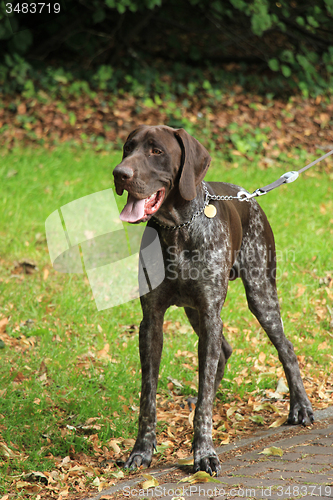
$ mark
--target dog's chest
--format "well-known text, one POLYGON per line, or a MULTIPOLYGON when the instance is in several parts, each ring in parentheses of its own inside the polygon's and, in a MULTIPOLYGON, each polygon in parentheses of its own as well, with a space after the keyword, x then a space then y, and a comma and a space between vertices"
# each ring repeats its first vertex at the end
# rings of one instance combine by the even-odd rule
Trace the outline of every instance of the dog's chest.
POLYGON ((164 284, 169 294, 175 297, 174 302, 177 306, 192 305, 193 301, 207 299, 216 289, 220 290, 229 271, 230 261, 230 240, 227 228, 221 223, 208 225, 203 228, 193 228, 174 234, 170 233, 162 235, 160 239, 163 253, 165 272, 164 284))

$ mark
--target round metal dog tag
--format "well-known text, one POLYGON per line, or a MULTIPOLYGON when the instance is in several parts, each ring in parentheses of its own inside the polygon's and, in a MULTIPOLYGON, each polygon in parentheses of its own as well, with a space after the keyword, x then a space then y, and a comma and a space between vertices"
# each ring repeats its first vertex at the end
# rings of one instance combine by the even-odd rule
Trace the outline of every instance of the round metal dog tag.
POLYGON ((215 206, 210 204, 205 207, 204 212, 206 216, 206 217, 210 218, 214 218, 217 212, 217 210, 215 206))

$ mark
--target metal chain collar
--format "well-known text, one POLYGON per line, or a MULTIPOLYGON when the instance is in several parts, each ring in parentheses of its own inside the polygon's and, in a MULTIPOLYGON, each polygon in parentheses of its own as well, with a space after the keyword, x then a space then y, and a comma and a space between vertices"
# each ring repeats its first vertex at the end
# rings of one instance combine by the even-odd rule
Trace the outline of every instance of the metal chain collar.
POLYGON ((240 190, 237 194, 236 196, 231 196, 213 195, 209 193, 207 189, 205 184, 203 182, 203 187, 207 197, 212 200, 215 201, 230 201, 236 199, 234 200, 243 201, 248 201, 250 200, 249 195, 245 190, 240 190))
POLYGON ((179 225, 173 226, 164 225, 159 222, 154 216, 153 218, 155 223, 161 227, 170 230, 174 230, 188 226, 192 223, 194 219, 203 213, 206 207, 209 203, 209 200, 218 201, 229 201, 235 199, 239 201, 249 201, 250 199, 245 191, 241 191, 235 196, 229 196, 213 195, 209 193, 207 187, 203 181, 203 187, 205 194, 204 204, 202 208, 194 213, 189 221, 186 222, 179 225))

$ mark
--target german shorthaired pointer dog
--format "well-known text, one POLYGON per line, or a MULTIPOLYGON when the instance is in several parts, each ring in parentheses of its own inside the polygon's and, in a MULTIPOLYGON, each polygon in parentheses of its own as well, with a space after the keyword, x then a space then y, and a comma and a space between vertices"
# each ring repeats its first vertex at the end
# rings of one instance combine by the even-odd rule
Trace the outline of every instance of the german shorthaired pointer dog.
POLYGON ((276 267, 274 238, 266 216, 255 200, 239 200, 237 194, 241 188, 231 184, 203 181, 211 160, 208 151, 183 129, 174 129, 167 126, 140 126, 129 135, 124 146, 122 162, 113 171, 117 195, 128 190, 128 200, 120 216, 122 220, 132 223, 146 222, 158 232, 165 265, 165 278, 159 286, 141 297, 143 317, 140 327, 139 344, 142 373, 142 383, 138 434, 136 443, 124 467, 131 469, 141 466, 149 466, 156 443, 156 394, 163 339, 163 320, 165 312, 172 304, 183 308, 198 338, 199 380, 197 405, 195 410, 193 447, 194 457, 194 471, 201 470, 219 475, 220 463, 212 442, 212 405, 232 349, 223 335, 223 325, 220 314, 226 297, 229 280, 241 278, 245 288, 249 308, 256 317, 276 348, 288 382, 290 393, 290 410, 288 423, 305 425, 314 420, 312 408, 303 385, 296 356, 290 341, 285 338, 276 288, 275 271, 276 267))

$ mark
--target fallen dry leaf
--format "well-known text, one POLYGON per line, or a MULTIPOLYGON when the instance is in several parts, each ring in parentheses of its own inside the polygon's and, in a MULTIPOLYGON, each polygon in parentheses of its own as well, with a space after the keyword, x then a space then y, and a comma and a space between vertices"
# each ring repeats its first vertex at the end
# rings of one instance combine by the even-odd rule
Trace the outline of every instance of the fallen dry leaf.
POLYGON ((58 499, 61 500, 63 498, 67 497, 69 494, 69 487, 68 487, 64 489, 59 492, 59 496, 58 499))
POLYGON ((178 459, 178 465, 184 466, 189 465, 193 465, 194 463, 194 458, 182 458, 178 459))
POLYGON ((37 484, 32 484, 28 482, 24 481, 18 481, 15 486, 18 491, 23 491, 29 494, 32 494, 40 492, 42 490, 42 486, 41 486, 37 484))
POLYGON ((221 481, 212 476, 206 472, 204 471, 199 471, 194 474, 185 478, 181 479, 178 483, 178 484, 182 482, 187 482, 191 484, 200 483, 205 483, 210 482, 217 483, 221 483, 221 481))
POLYGON ((6 330, 6 324, 7 326, 9 319, 5 317, 0 320, 0 333, 4 333, 6 330))
POLYGON ((267 410, 278 413, 279 414, 280 412, 276 405, 274 405, 271 403, 261 403, 263 404, 256 405, 254 406, 253 411, 258 412, 263 410, 267 410))
POLYGON ((146 480, 141 482, 138 484, 139 488, 146 489, 152 488, 158 486, 159 486, 159 482, 153 476, 149 474, 142 474, 142 475, 146 480))
POLYGON ((226 438, 219 443, 220 447, 222 445, 226 445, 230 443, 230 438, 229 434, 226 438))
POLYGON ((117 454, 121 453, 121 450, 117 443, 120 441, 118 440, 110 440, 108 443, 108 444, 113 450, 116 454, 117 454))
POLYGON ((264 425, 264 420, 263 416, 259 415, 253 415, 255 416, 250 416, 250 420, 259 425, 264 425))
POLYGON ((285 381, 283 377, 281 377, 278 381, 277 387, 276 390, 277 393, 287 393, 289 392, 289 388, 285 381))
POLYGON ((107 359, 109 356, 108 352, 109 354, 110 347, 109 343, 106 343, 103 348, 103 349, 97 352, 97 357, 101 359, 107 359))
POLYGON ((263 364, 264 363, 266 358, 266 354, 264 352, 260 352, 258 359, 259 359, 259 362, 263 364))
POLYGON ((13 451, 4 443, 0 443, 0 457, 9 458, 19 458, 20 456, 20 454, 13 451))
POLYGON ((230 408, 229 408, 226 413, 227 418, 230 419, 230 418, 233 414, 234 413, 237 411, 237 407, 235 406, 230 408))
POLYGON ((325 350, 329 348, 329 347, 326 341, 324 341, 318 345, 318 350, 325 350))
POLYGON ((118 479, 120 479, 124 477, 124 472, 121 470, 116 471, 118 472, 112 472, 110 475, 115 478, 118 479))
POLYGON ((261 452, 259 452, 259 454, 263 454, 269 456, 283 456, 283 450, 280 448, 272 446, 273 447, 267 448, 266 448, 261 452))
POLYGON ((37 471, 33 471, 24 475, 23 479, 28 482, 35 482, 42 483, 46 485, 48 484, 48 480, 47 476, 43 473, 37 471))
POLYGON ((297 286, 297 292, 295 296, 297 298, 301 297, 303 295, 307 288, 307 286, 303 284, 299 284, 295 285, 297 286))
POLYGON ((283 415, 283 416, 279 418, 279 419, 275 421, 270 425, 269 424, 269 428, 275 428, 279 427, 284 424, 287 420, 288 419, 288 415, 283 415))

